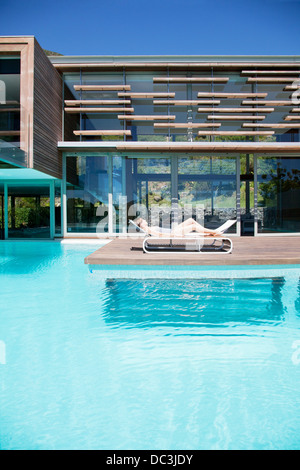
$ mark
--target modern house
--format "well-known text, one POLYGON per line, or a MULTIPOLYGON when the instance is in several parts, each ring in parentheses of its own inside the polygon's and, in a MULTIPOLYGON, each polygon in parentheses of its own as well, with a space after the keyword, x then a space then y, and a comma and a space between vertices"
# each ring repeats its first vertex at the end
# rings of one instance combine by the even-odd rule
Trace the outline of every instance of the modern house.
POLYGON ((72 237, 123 236, 129 232, 129 220, 141 215, 152 223, 170 226, 188 216, 194 217, 208 227, 217 227, 230 218, 238 219, 231 234, 242 235, 300 235, 300 56, 47 56, 34 37, 0 37, 0 235, 2 239, 72 237))

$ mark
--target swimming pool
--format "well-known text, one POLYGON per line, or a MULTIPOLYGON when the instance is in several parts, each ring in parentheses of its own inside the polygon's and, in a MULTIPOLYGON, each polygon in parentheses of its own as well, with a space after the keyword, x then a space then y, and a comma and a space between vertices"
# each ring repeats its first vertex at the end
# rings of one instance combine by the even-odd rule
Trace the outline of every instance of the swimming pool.
POLYGON ((0 449, 298 449, 300 437, 300 301, 299 266, 291 270, 274 268, 269 273, 260 268, 250 280, 248 271, 215 271, 213 278, 205 274, 195 279, 171 278, 161 269, 159 275, 146 270, 126 278, 125 271, 116 278, 108 269, 105 275, 90 271, 82 260, 97 247, 89 245, 70 245, 57 242, 0 242, 0 341, 6 352, 0 361, 0 449))

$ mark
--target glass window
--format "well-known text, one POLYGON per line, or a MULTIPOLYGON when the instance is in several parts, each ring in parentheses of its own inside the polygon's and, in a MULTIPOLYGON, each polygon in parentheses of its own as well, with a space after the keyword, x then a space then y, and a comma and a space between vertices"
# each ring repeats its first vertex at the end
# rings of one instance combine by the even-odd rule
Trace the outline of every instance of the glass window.
POLYGON ((123 189, 123 157, 118 156, 114 156, 113 159, 112 173, 113 189, 112 198, 113 202, 112 215, 113 219, 112 224, 114 233, 125 232, 127 231, 127 199, 124 194, 123 189))
POLYGON ((95 157, 83 156, 81 157, 69 157, 66 159, 67 163, 67 231, 70 233, 103 233, 108 232, 108 202, 109 186, 108 157, 103 156, 95 157))
POLYGON ((110 86, 123 85, 124 81, 123 73, 117 72, 113 73, 102 73, 84 72, 81 74, 64 74, 65 88, 64 95, 66 108, 77 107, 78 110, 82 107, 84 112, 69 112, 65 110, 65 140, 74 140, 78 139, 84 141, 99 140, 123 140, 123 135, 92 135, 88 134, 74 135, 72 131, 115 131, 120 132, 124 130, 125 123, 117 117, 122 114, 132 105, 123 103, 124 98, 118 94, 124 91, 122 88, 114 90, 101 90, 93 89, 93 85, 100 86, 110 86), (107 108, 108 112, 85 112, 83 108, 107 108), (120 111, 109 111, 110 108, 118 108, 120 111), (74 100, 79 100, 78 106, 74 103, 74 100), (88 85, 89 89, 83 87, 88 85))
MULTIPOLYGON (((213 92, 217 94, 213 99, 221 102, 215 106, 218 108, 224 108, 224 112, 218 112, 214 113, 216 118, 210 121, 221 124, 222 125, 214 130, 218 131, 233 132, 239 131, 238 132, 253 130, 243 128, 243 122, 250 122, 246 118, 254 113, 246 113, 242 112, 242 102, 248 98, 239 96, 240 93, 253 93, 252 84, 247 83, 247 77, 241 77, 235 73, 226 71, 224 72, 220 72, 214 71, 214 77, 218 78, 223 77, 230 79, 225 83, 213 83, 213 92), (217 118, 222 115, 233 118, 235 115, 244 116, 246 120, 232 119, 228 120, 217 118), (241 109, 241 111, 228 113, 225 108, 236 108, 241 109)), ((233 135, 228 134, 228 135, 213 136, 215 141, 252 141, 254 140, 253 136, 233 135)))
POLYGON ((254 235, 254 192, 254 159, 253 155, 240 155, 240 203, 241 225, 241 235, 254 235))
POLYGON ((271 158, 259 157, 257 161, 257 195, 258 205, 257 209, 258 225, 258 233, 300 232, 300 158, 292 157, 273 157, 271 158))
POLYGON ((62 207, 61 186, 61 181, 56 181, 55 184, 55 234, 58 235, 62 235, 62 207))
POLYGON ((49 186, 26 186, 19 187, 8 186, 8 238, 50 238, 50 191, 49 186))
POLYGON ((165 227, 171 226, 171 158, 128 158, 126 161, 126 190, 128 205, 128 211, 129 219, 132 219, 139 215, 146 219, 150 225, 159 225, 165 227))
POLYGON ((2 142, 8 142, 19 147, 20 143, 20 58, 0 57, 0 138, 2 142))
MULTIPOLYGON (((224 223, 229 219, 236 219, 236 212, 237 188, 236 183, 236 159, 233 157, 187 157, 178 159, 178 193, 179 223, 185 218, 192 217, 202 224, 209 228, 216 228, 224 223)), ((234 226, 231 231, 236 232, 236 226, 234 226)))
MULTIPOLYGON (((128 72, 126 75, 126 84, 131 85, 131 93, 168 93, 168 85, 164 83, 156 83, 152 81, 154 77, 166 76, 166 73, 162 72, 144 72, 134 73, 128 72)), ((145 121, 146 120, 136 121, 125 121, 126 129, 131 131, 131 139, 141 141, 167 141, 168 129, 157 129, 154 125, 155 121, 151 120, 145 121)), ((172 114, 172 107, 168 113, 168 105, 155 105, 153 101, 160 100, 167 100, 167 97, 163 98, 147 98, 139 96, 133 96, 131 100, 131 104, 134 109, 134 115, 151 116, 172 114)), ((156 122, 169 122, 164 120, 156 122)))
POLYGON ((265 83, 263 84, 257 84, 257 92, 269 93, 265 99, 266 100, 275 102, 278 101, 291 102, 291 106, 280 106, 273 104, 267 107, 274 108, 274 111, 270 113, 266 113, 266 117, 263 121, 263 124, 281 124, 288 127, 280 128, 276 128, 272 129, 272 127, 263 129, 266 130, 274 131, 274 136, 260 137, 260 141, 296 142, 299 142, 299 128, 293 128, 296 125, 300 126, 300 121, 294 120, 289 121, 285 119, 289 114, 296 118, 298 114, 290 112, 296 107, 291 101, 291 90, 284 90, 287 84, 269 84, 265 83))

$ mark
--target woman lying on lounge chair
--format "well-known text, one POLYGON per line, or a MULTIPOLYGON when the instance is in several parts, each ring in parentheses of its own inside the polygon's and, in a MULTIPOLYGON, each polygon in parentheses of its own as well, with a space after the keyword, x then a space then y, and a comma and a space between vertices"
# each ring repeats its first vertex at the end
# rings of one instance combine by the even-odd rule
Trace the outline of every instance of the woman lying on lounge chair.
POLYGON ((222 237, 222 233, 211 229, 207 229, 197 222, 194 219, 190 218, 181 223, 174 229, 162 228, 158 226, 149 227, 148 223, 141 217, 134 221, 137 226, 141 228, 146 234, 157 237, 167 236, 176 237, 182 237, 193 232, 196 232, 204 236, 213 237, 222 237))

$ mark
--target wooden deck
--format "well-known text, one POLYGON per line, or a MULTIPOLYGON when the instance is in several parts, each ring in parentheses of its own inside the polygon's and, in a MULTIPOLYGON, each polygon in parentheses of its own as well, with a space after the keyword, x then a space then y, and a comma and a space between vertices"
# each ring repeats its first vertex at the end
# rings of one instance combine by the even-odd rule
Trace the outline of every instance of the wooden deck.
POLYGON ((300 237, 296 236, 280 237, 273 237, 232 237, 233 245, 233 252, 230 254, 201 253, 189 254, 185 253, 153 254, 145 254, 142 249, 142 240, 124 239, 119 238, 115 239, 95 252, 86 257, 85 263, 91 265, 124 265, 131 266, 135 265, 144 266, 158 265, 163 266, 173 265, 182 266, 195 266, 266 265, 273 265, 300 264, 300 237))

